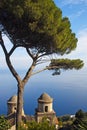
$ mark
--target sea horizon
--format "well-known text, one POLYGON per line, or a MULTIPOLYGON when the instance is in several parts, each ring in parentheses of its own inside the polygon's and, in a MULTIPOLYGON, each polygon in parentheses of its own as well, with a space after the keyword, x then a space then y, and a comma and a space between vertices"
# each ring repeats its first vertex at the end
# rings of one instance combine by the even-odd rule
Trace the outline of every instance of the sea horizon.
MULTIPOLYGON (((35 108, 37 108, 38 104, 37 100, 40 96, 41 94, 45 92, 50 95, 53 99, 53 108, 56 113, 57 116, 60 116, 68 114, 72 115, 76 113, 79 109, 82 109, 83 111, 87 111, 87 100, 86 102, 87 96, 86 92, 87 90, 87 86, 86 73, 86 69, 85 67, 82 69, 77 71, 77 70, 64 71, 58 76, 52 76, 52 74, 50 71, 46 71, 31 77, 27 84, 26 84, 24 92, 24 110, 25 114, 30 115, 34 115, 35 113, 35 108)), ((11 96, 16 95, 17 93, 17 83, 16 81, 8 69, 4 70, 5 69, 1 70, 0 71, 0 84, 1 82, 0 89, 0 115, 5 114, 6 116, 7 112, 7 102, 11 96)), ((25 71, 26 70, 22 71, 19 70, 20 74, 23 75, 23 74, 25 71)))

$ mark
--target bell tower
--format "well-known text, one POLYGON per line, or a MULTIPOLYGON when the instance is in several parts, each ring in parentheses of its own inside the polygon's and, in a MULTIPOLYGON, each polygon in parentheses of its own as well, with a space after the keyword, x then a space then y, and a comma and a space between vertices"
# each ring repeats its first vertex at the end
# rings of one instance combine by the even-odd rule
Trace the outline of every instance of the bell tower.
MULTIPOLYGON (((13 114, 16 113, 17 109, 17 95, 12 96, 10 99, 9 99, 7 103, 8 109, 7 115, 13 114)), ((22 109, 22 116, 26 115, 24 113, 23 107, 22 109)))
POLYGON ((47 93, 43 93, 38 99, 38 106, 35 112, 35 118, 38 123, 41 122, 44 117, 46 117, 46 118, 50 123, 51 124, 55 124, 55 120, 58 124, 58 122, 55 111, 53 109, 53 98, 50 97, 47 93))

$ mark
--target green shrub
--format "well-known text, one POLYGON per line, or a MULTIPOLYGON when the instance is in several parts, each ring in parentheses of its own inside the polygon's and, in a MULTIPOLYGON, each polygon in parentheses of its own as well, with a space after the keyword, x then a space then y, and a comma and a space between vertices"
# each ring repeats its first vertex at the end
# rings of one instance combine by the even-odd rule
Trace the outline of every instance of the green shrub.
POLYGON ((44 121, 40 123, 38 123, 34 121, 29 122, 24 125, 23 125, 18 129, 21 130, 55 130, 55 126, 53 125, 51 125, 47 122, 49 121, 44 120, 46 121, 44 121))
POLYGON ((7 130, 11 127, 9 122, 8 121, 4 116, 0 116, 0 130, 7 130))
POLYGON ((84 118, 85 114, 81 109, 77 111, 75 115, 75 117, 80 119, 84 118))

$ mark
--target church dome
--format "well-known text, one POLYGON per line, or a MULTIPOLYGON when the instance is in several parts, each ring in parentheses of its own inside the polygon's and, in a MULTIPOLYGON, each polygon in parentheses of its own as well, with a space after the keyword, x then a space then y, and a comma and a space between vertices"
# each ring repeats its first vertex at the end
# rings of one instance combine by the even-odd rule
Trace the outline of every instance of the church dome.
POLYGON ((15 95, 11 97, 8 101, 8 103, 17 103, 17 95, 15 95))
POLYGON ((51 103, 53 100, 54 99, 50 97, 47 93, 43 93, 38 99, 38 102, 44 102, 51 103))

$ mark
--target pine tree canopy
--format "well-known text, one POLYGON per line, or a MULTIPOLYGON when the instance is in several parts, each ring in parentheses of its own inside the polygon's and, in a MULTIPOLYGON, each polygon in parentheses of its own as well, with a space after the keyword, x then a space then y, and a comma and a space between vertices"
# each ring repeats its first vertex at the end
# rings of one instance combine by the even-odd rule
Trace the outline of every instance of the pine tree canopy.
POLYGON ((77 39, 72 31, 70 27, 71 27, 69 19, 66 17, 62 17, 62 11, 57 7, 53 1, 54 0, 1 0, 0 3, 0 20, 4 27, 4 32, 7 31, 9 37, 12 43, 13 44, 18 47, 18 46, 22 46, 26 48, 33 48, 39 52, 40 53, 47 53, 45 54, 57 53, 61 55, 69 53, 76 48, 77 44, 77 39))
MULTIPOLYGON (((9 53, 11 54, 15 48, 19 47, 23 47, 26 48, 30 56, 33 58, 38 55, 38 56, 42 55, 40 56, 48 55, 56 53, 56 54, 61 55, 67 54, 69 53, 77 47, 77 41, 78 41, 75 35, 75 33, 73 33, 71 29, 71 25, 69 19, 66 17, 62 17, 62 13, 61 9, 57 7, 53 1, 53 0, 7 0, 1 0, 0 3, 0 21, 3 26, 3 28, 2 32, 6 34, 9 38, 10 39, 12 44, 13 44, 13 48, 11 52, 9 53)), ((50 64, 48 68, 47 69, 55 68, 54 69, 56 73, 53 74, 60 74, 60 69, 71 69, 75 68, 76 69, 80 69, 83 65, 83 61, 78 59, 76 60, 63 59, 59 60, 55 59, 56 60, 52 59, 50 64)), ((37 59, 40 57, 36 57, 37 59)))

